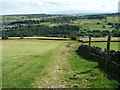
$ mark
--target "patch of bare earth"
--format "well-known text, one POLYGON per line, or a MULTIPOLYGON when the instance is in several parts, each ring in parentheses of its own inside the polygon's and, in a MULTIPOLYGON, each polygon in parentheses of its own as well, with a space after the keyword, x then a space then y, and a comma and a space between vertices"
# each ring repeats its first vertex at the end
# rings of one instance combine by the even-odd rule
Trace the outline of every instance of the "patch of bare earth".
POLYGON ((40 80, 37 82, 39 83, 37 88, 66 88, 66 84, 68 83, 65 79, 65 75, 69 74, 68 75, 75 73, 70 69, 70 66, 66 58, 68 56, 69 56, 68 48, 67 47, 64 47, 60 48, 58 51, 57 49, 57 53, 56 53, 54 58, 52 59, 54 59, 52 63, 51 67, 49 67, 49 70, 50 72, 40 80))

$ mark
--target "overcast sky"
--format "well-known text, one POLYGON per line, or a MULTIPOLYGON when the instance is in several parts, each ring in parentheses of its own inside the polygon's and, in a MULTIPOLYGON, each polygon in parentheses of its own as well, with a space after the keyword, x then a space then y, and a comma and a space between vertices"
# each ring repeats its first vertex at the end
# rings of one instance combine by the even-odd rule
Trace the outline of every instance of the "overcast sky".
POLYGON ((80 13, 78 14, 83 13, 110 13, 117 12, 118 10, 118 4, 119 0, 0 0, 0 4, 1 4, 0 10, 3 12, 0 13, 1 15, 16 14, 38 14, 42 13, 51 14, 71 14, 80 13))

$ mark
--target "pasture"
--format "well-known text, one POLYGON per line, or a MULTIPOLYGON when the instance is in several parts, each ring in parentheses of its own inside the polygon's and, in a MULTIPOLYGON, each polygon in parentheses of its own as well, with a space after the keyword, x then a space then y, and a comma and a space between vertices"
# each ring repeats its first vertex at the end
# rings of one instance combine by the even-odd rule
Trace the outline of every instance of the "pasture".
POLYGON ((110 80, 106 77, 108 76, 98 68, 93 68, 97 66, 97 62, 90 62, 78 56, 75 52, 76 48, 82 43, 79 43, 75 41, 66 41, 50 40, 22 39, 20 40, 4 40, 2 41, 3 55, 3 60, 2 64, 3 72, 2 74, 3 82, 2 81, 3 88, 34 88, 38 87, 51 88, 64 88, 62 87, 71 88, 114 88, 118 86, 118 82, 114 80, 110 80), (70 45, 67 48, 66 45, 70 45))
MULTIPOLYGON (((103 49, 107 48, 107 42, 107 37, 104 37, 100 38, 91 38, 91 41, 106 41, 106 42, 91 42, 91 46, 101 47, 103 49)), ((110 49, 118 51, 120 51, 119 44, 120 46, 120 42, 111 42, 110 47, 110 49)), ((111 41, 119 41, 120 39, 119 37, 113 37, 112 36, 111 41)), ((87 41, 89 41, 89 38, 80 38, 80 40, 87 41)), ((88 45, 88 43, 83 43, 86 45, 88 45)))
MULTIPOLYGON (((104 50, 106 47, 107 49, 107 42, 93 42, 92 41, 91 46, 94 46, 102 48, 104 50)), ((120 51, 120 47, 119 49, 120 42, 111 42, 110 48, 111 50, 120 51)), ((85 43, 85 45, 88 45, 88 43, 85 43)))
POLYGON ((58 49, 65 43, 61 42, 53 41, 49 41, 31 40, 7 40, 9 41, 4 41, 2 42, 3 46, 3 80, 3 87, 8 87, 6 88, 15 87, 24 87, 22 88, 28 87, 32 87, 32 83, 37 79, 46 74, 47 74, 47 70, 45 69, 49 68, 49 64, 54 61, 53 60, 52 57, 53 57, 57 49, 58 49))
MULTIPOLYGON (((107 41, 107 37, 104 37, 94 38, 92 36, 91 41, 107 41)), ((111 41, 119 41, 120 39, 119 37, 113 37, 112 36, 111 41)), ((87 41, 89 41, 89 38, 80 38, 80 40, 87 41)))
MULTIPOLYGON (((111 48, 110 49, 118 51, 120 51, 119 44, 120 46, 120 42, 111 42, 111 48)), ((103 48, 103 49, 107 47, 107 43, 105 42, 97 42, 99 43, 95 42, 95 44, 93 41, 92 46, 95 46, 103 48)))

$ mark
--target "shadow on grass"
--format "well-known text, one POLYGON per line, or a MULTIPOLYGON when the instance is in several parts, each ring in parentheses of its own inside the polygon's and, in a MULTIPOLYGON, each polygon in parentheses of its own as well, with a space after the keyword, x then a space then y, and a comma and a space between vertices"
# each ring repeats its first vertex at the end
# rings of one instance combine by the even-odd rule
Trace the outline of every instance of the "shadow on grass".
POLYGON ((90 70, 86 70, 88 71, 77 73, 78 74, 86 74, 92 71, 90 70))
MULTIPOLYGON (((76 51, 78 55, 79 56, 86 60, 93 62, 97 62, 98 64, 98 66, 94 66, 93 68, 98 68, 103 72, 104 72, 108 79, 110 80, 114 80, 118 81, 119 85, 118 88, 120 88, 120 71, 114 70, 116 69, 109 68, 105 69, 105 66, 100 64, 99 62, 93 59, 87 59, 89 58, 81 55, 80 54, 80 53, 76 51)), ((91 71, 89 70, 85 72, 80 72, 79 74, 89 73, 91 71)), ((119 68, 119 70, 120 70, 120 69, 119 68)))

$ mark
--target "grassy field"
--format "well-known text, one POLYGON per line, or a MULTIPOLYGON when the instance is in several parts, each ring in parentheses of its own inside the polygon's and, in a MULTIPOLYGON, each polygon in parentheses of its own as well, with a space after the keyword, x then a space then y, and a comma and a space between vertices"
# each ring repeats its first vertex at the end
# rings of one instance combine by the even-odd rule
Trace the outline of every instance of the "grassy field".
MULTIPOLYGON (((93 42, 92 41, 91 46, 101 47, 103 49, 107 47, 107 42, 93 42)), ((110 47, 110 49, 118 51, 120 51, 119 44, 120 46, 120 42, 111 42, 110 47)), ((85 45, 88 45, 88 43, 85 43, 85 45)))
MULTIPOLYGON (((80 19, 74 20, 67 24, 72 25, 76 25, 82 27, 82 29, 86 29, 90 28, 88 29, 92 31, 93 30, 101 30, 99 31, 107 30, 111 31, 116 28, 111 28, 112 26, 111 25, 107 25, 108 22, 116 23, 118 21, 118 17, 116 16, 117 17, 113 17, 109 16, 108 18, 107 16, 107 19, 100 20, 98 19, 80 19), (96 24, 99 22, 101 24, 96 24), (105 26, 105 28, 102 27, 105 26)), ((39 23, 42 25, 45 25, 53 27, 54 26, 62 25, 62 24, 47 22, 43 23, 39 23)))
POLYGON ((32 87, 32 83, 42 76, 46 74, 47 74, 47 72, 46 68, 50 67, 49 66, 49 63, 52 62, 52 58, 54 55, 56 51, 60 46, 64 44, 64 43, 59 42, 55 41, 49 41, 31 40, 10 40, 8 41, 3 41, 3 87, 22 87, 32 87))
MULTIPOLYGON (((91 45, 94 46, 101 47, 103 49, 107 47, 107 42, 91 42, 91 45)), ((120 46, 120 42, 111 42, 111 48, 110 49, 118 51, 120 51, 119 44, 120 46)), ((107 41, 107 37, 103 37, 101 38, 91 38, 92 41, 107 41)), ((113 37, 112 36, 111 41, 119 41, 120 39, 119 37, 113 37)), ((80 38, 80 40, 87 41, 89 41, 89 38, 80 38)), ((83 43, 86 45, 88 45, 88 43, 83 43)))
MULTIPOLYGON (((93 38, 92 36, 91 41, 107 41, 107 37, 103 37, 99 38, 101 37, 97 38, 93 38)), ((113 37, 112 36, 111 41, 119 41, 120 39, 120 37, 113 37)), ((80 40, 87 41, 89 41, 89 38, 80 38, 80 40)))
MULTIPOLYGON (((119 49, 120 42, 111 42, 111 48, 110 49, 118 51, 120 51, 120 47, 119 49)), ((107 47, 107 43, 103 42, 98 43, 100 42, 97 43, 97 42, 94 43, 93 41, 92 46, 95 46, 103 48, 103 49, 107 47)))
POLYGON ((108 76, 98 68, 93 68, 97 66, 97 62, 90 62, 78 56, 76 52, 75 51, 80 44, 80 43, 73 41, 62 41, 52 40, 54 41, 48 40, 39 40, 23 39, 21 40, 7 40, 2 42, 3 48, 3 64, 2 62, 3 68, 2 66, 3 70, 2 77, 3 75, 3 81, 2 83, 3 87, 12 88, 28 88, 33 87, 56 88, 61 88, 65 87, 70 88, 74 88, 78 87, 79 88, 113 88, 118 86, 118 82, 114 80, 110 80, 106 77, 108 76), (70 45, 70 47, 66 47, 66 45, 70 45))
POLYGON ((79 19, 72 21, 77 25, 81 25, 82 27, 82 29, 87 29, 86 26, 87 28, 88 26, 89 30, 93 31, 91 30, 101 30, 99 31, 107 30, 111 31, 115 28, 111 28, 111 25, 107 25, 108 22, 116 23, 118 21, 118 17, 116 16, 117 17, 113 17, 109 16, 108 18, 107 16, 107 19, 100 20, 98 19, 79 19), (96 24, 99 22, 101 24, 96 24), (102 27, 105 26, 105 28, 102 27))

